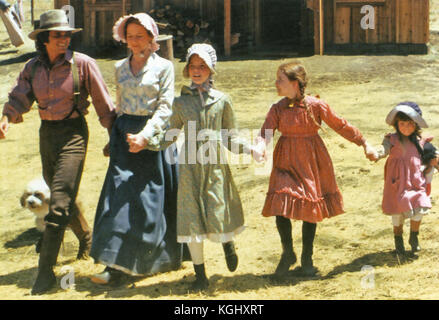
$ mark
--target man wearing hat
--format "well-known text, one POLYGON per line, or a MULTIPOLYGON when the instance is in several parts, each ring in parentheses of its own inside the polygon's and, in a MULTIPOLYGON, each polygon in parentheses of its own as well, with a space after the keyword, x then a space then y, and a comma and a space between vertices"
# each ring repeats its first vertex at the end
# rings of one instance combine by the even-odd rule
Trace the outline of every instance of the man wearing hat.
POLYGON ((37 278, 32 289, 32 294, 42 294, 56 285, 56 278, 53 271, 66 227, 70 226, 80 241, 81 256, 86 255, 91 245, 91 235, 86 221, 75 202, 82 174, 88 141, 88 127, 85 119, 90 103, 87 98, 90 94, 101 125, 110 131, 116 116, 114 106, 103 78, 94 59, 68 49, 72 34, 81 30, 69 26, 66 14, 63 10, 50 10, 40 15, 40 27, 29 34, 29 38, 36 41, 36 47, 39 55, 26 63, 9 95, 9 100, 5 103, 0 124, 0 139, 5 139, 10 123, 19 123, 23 121, 23 114, 29 111, 36 100, 41 121, 40 134, 40 151, 44 179, 50 188, 51 196, 48 215, 46 217, 46 227, 41 244, 37 278))

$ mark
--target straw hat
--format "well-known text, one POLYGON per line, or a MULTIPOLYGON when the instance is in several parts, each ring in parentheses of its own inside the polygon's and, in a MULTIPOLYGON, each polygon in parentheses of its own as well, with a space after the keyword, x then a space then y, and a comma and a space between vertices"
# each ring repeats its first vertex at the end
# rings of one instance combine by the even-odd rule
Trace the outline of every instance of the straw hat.
POLYGON ((192 55, 197 54, 206 64, 209 68, 212 74, 216 74, 215 65, 216 67, 217 57, 215 49, 209 44, 201 43, 194 44, 188 49, 186 57, 186 65, 184 68, 183 73, 184 77, 188 78, 189 76, 188 70, 188 66, 190 59, 192 55))
POLYGON ((47 31, 62 31, 75 33, 81 31, 81 28, 72 28, 69 24, 67 16, 64 10, 58 9, 50 10, 43 13, 40 17, 40 24, 39 28, 29 33, 28 37, 33 40, 36 40, 37 35, 42 32, 47 31))
POLYGON ((390 111, 386 118, 386 123, 393 126, 395 121, 395 117, 398 112, 401 112, 405 114, 413 120, 419 127, 424 128, 428 128, 428 126, 426 122, 422 117, 422 112, 418 105, 416 103, 412 102, 402 102, 390 111))

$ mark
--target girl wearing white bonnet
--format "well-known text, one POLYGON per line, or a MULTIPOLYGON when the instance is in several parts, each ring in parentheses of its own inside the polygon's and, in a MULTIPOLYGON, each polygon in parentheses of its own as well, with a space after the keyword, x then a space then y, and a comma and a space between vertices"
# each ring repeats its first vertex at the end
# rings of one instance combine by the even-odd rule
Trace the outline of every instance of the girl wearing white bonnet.
POLYGON ((190 78, 188 68, 191 56, 195 54, 199 56, 205 63, 209 68, 212 75, 216 74, 215 66, 217 62, 217 58, 215 49, 209 44, 201 43, 203 44, 195 44, 190 47, 187 52, 186 59, 186 65, 183 71, 183 76, 186 78, 190 78))
MULTIPOLYGON (((178 164, 180 173, 177 201, 177 241, 188 245, 197 278, 191 285, 191 290, 204 290, 208 288, 209 283, 205 270, 203 252, 203 243, 205 239, 222 243, 228 268, 231 272, 235 271, 238 265, 238 259, 233 240, 235 236, 244 230, 244 216, 240 198, 231 174, 230 168, 223 153, 222 144, 231 151, 235 153, 251 153, 254 148, 237 136, 237 126, 230 97, 226 94, 212 87, 212 75, 216 73, 215 67, 217 60, 215 49, 210 44, 194 44, 187 50, 186 63, 183 72, 184 77, 192 79, 190 86, 183 86, 180 97, 175 98, 170 129, 184 129, 185 137, 185 142, 181 149, 179 159, 186 159, 178 164), (207 132, 209 137, 200 141, 190 137, 206 136, 207 132)), ((162 143, 162 148, 173 143, 173 141, 162 143)), ((174 131, 173 136, 179 135, 174 131)))
POLYGON ((91 281, 100 284, 114 284, 127 279, 126 275, 145 275, 179 269, 181 265, 181 245, 177 244, 175 232, 176 224, 176 214, 177 164, 170 164, 165 159, 164 151, 157 152, 143 149, 149 140, 167 127, 170 118, 174 96, 174 71, 172 62, 160 57, 156 52, 159 47, 156 42, 159 31, 155 22, 150 16, 144 13, 138 13, 120 18, 113 27, 113 39, 126 43, 131 52, 129 56, 115 64, 116 73, 117 111, 118 117, 114 124, 110 140, 110 162, 96 212, 92 249, 90 254, 97 262, 107 266, 103 272, 92 276, 91 281))

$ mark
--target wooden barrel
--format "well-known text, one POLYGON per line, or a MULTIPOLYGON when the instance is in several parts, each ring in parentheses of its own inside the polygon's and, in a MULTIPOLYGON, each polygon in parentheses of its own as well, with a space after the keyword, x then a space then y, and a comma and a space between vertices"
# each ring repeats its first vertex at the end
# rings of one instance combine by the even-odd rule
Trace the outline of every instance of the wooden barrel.
POLYGON ((157 53, 162 57, 167 59, 173 61, 174 57, 173 50, 173 36, 171 35, 159 35, 157 39, 157 43, 161 46, 157 53))

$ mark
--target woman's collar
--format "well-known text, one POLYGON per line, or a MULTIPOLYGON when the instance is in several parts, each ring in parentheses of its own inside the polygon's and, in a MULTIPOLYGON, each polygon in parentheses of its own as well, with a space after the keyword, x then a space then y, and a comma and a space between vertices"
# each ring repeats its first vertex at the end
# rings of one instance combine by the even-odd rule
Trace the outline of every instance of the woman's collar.
MULTIPOLYGON (((146 61, 143 67, 135 77, 137 77, 143 74, 148 71, 153 63, 157 56, 156 53, 152 52, 146 61)), ((127 68, 131 71, 130 64, 131 59, 133 55, 131 52, 127 58, 126 57, 125 66, 127 68)))

